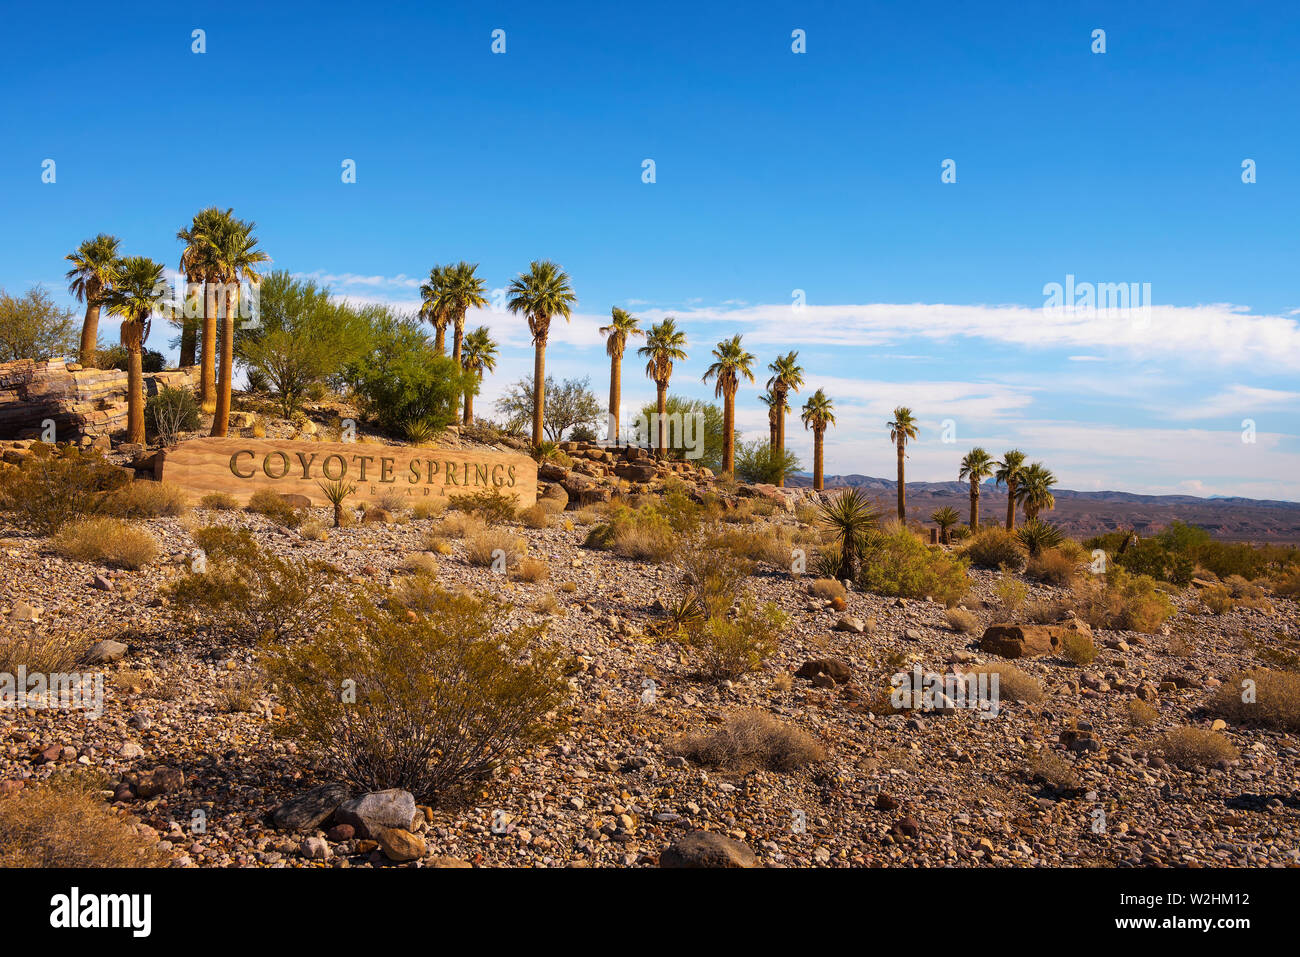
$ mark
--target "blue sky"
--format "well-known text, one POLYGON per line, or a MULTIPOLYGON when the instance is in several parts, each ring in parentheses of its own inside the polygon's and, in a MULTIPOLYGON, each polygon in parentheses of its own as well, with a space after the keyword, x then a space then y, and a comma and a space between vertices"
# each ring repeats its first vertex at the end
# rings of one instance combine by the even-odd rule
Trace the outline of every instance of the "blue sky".
MULTIPOLYGON (((840 409, 826 449, 828 471, 891 475, 886 419, 894 404, 912 405, 924 426, 908 466, 915 479, 952 479, 965 449, 1020 447, 1053 467, 1065 487, 1300 499, 1300 129, 1300 9, 1285 3, 650 4, 321 4, 248 8, 217 4, 63 4, 56 15, 34 4, 9 10, 0 44, 0 285, 15 293, 38 281, 63 295, 63 255, 101 229, 122 237, 124 249, 176 265, 175 232, 202 206, 217 204, 254 220, 275 267, 324 278, 338 295, 410 305, 431 264, 467 258, 498 288, 534 258, 554 258, 570 272, 581 303, 571 325, 554 331, 547 369, 557 376, 586 375, 603 395, 609 370, 596 329, 616 304, 651 320, 676 314, 691 340, 673 390, 706 397, 700 378, 716 340, 739 331, 764 366, 779 352, 798 348, 811 390, 823 386, 840 409), (1045 314, 1045 284, 1150 283, 1149 313, 1045 314), (191 53, 192 30, 206 30, 207 53, 191 53), (357 162, 357 183, 341 183, 342 160, 357 162), (491 53, 492 30, 506 31, 506 53, 491 53), (41 182, 42 160, 56 160, 56 183, 41 182), (1093 30, 1106 30, 1106 53, 1091 52, 1093 30), (807 53, 791 52, 794 29, 805 30, 807 53), (945 159, 956 161, 956 183, 940 182, 945 159), (656 182, 642 183, 642 160, 654 159, 656 182), (1242 183, 1243 160, 1254 159, 1257 182, 1242 183), (956 443, 940 440, 943 420, 954 420, 956 443), (1242 442, 1243 419, 1255 422, 1254 442, 1242 442)), ((531 367, 523 320, 489 312, 481 317, 505 343, 504 360, 478 408, 531 367)), ((738 423, 751 437, 766 434, 765 412, 755 399, 763 378, 740 393, 738 423)), ((653 389, 631 357, 624 370, 625 406, 651 398, 653 389)), ((792 416, 789 443, 810 464, 810 442, 792 416)))

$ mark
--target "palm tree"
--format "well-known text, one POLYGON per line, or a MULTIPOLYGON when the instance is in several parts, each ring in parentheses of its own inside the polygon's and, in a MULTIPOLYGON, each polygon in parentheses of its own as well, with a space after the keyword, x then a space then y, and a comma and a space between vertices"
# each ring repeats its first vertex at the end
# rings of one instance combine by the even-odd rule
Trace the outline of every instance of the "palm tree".
POLYGON ((447 327, 451 318, 446 308, 446 303, 443 297, 443 290, 445 285, 446 267, 436 265, 430 269, 429 280, 420 285, 421 304, 418 314, 419 318, 430 323, 435 329, 435 347, 439 354, 445 354, 445 336, 447 327))
POLYGON ((235 333, 235 319, 240 303, 241 280, 247 279, 251 285, 257 285, 261 278, 253 267, 270 259, 265 252, 256 248, 258 241, 253 234, 256 224, 229 216, 204 235, 216 274, 225 286, 225 310, 222 331, 219 386, 211 436, 224 437, 228 432, 228 422, 232 396, 233 352, 235 333))
POLYGON ((891 441, 895 443, 897 451, 897 493, 898 517, 900 522, 906 522, 905 505, 905 448, 907 440, 917 438, 916 421, 909 407, 898 407, 893 411, 894 418, 889 424, 891 441))
POLYGON ((568 276, 558 264, 548 261, 532 261, 528 273, 521 273, 507 289, 511 296, 506 306, 511 313, 523 313, 528 322, 535 347, 535 357, 533 383, 534 401, 532 439, 534 449, 540 448, 543 438, 543 422, 545 395, 545 353, 551 320, 558 315, 569 321, 572 307, 577 301, 568 276))
POLYGON ((148 336, 151 316, 166 293, 163 277, 164 266, 145 257, 133 256, 121 260, 112 287, 103 293, 103 301, 112 315, 121 317, 120 334, 122 344, 128 352, 127 372, 128 376, 127 389, 128 407, 126 442, 144 444, 145 437, 142 356, 143 344, 148 336))
MULTIPOLYGON (((803 370, 797 363, 797 351, 792 351, 784 356, 780 356, 769 365, 769 369, 773 374, 766 385, 777 401, 775 410, 777 425, 775 447, 778 461, 784 449, 785 429, 785 415, 789 411, 788 396, 790 391, 797 392, 804 382, 803 370)), ((777 487, 784 487, 784 473, 777 478, 777 487)))
POLYGON ((1018 450, 1010 450, 1004 454, 1002 461, 996 463, 995 482, 1000 485, 1005 484, 1008 490, 1008 498, 1006 518, 1006 530, 1014 530, 1017 501, 1016 489, 1023 476, 1025 468, 1025 454, 1018 450))
POLYGON ((877 527, 880 513, 867 498, 863 490, 855 487, 844 490, 829 501, 818 501, 818 507, 822 524, 831 532, 833 544, 839 551, 839 566, 836 577, 842 581, 854 579, 858 556, 865 549, 869 533, 877 527))
POLYGON ((86 312, 81 334, 78 359, 83 366, 93 366, 96 355, 99 317, 105 294, 112 286, 118 265, 118 238, 103 233, 81 243, 77 250, 64 258, 74 265, 66 274, 71 294, 86 304, 86 312))
MULTIPOLYGON (((481 384, 484 373, 495 371, 498 344, 491 339, 488 327, 480 326, 465 336, 461 353, 462 368, 467 372, 474 374, 481 384)), ((473 393, 466 391, 465 398, 463 424, 470 425, 473 421, 473 393)))
MULTIPOLYGON (((203 283, 205 287, 200 356, 200 402, 203 412, 214 413, 216 408, 216 350, 219 291, 217 287, 219 276, 213 259, 209 237, 226 222, 233 218, 233 209, 220 210, 215 207, 207 207, 194 216, 190 228, 178 230, 177 239, 186 244, 180 260, 180 270, 186 275, 188 284, 203 283)), ((184 353, 184 330, 182 334, 184 353)))
POLYGON ((932 513, 931 520, 940 528, 940 539, 943 544, 949 544, 949 528, 959 522, 959 515, 955 509, 950 506, 945 506, 932 513))
POLYGON ((822 491, 824 487, 823 458, 824 436, 827 426, 835 423, 832 400, 826 396, 822 389, 818 389, 806 402, 801 413, 801 418, 806 428, 812 428, 814 439, 814 466, 813 487, 815 491, 822 491))
POLYGON ((1025 469, 1016 488, 1016 497, 1022 506, 1027 521, 1035 520, 1041 511, 1054 509, 1055 500, 1050 488, 1058 482, 1056 476, 1040 462, 1035 462, 1025 469))
POLYGON ((770 388, 758 396, 760 402, 765 405, 768 411, 769 433, 769 445, 775 453, 777 447, 778 439, 778 420, 781 414, 781 401, 770 388))
POLYGON ((960 462, 959 480, 970 480, 970 529, 972 534, 978 531, 979 525, 980 482, 993 474, 995 464, 988 452, 981 447, 975 447, 960 462))
POLYGON ((487 289, 485 281, 476 275, 477 265, 462 261, 446 268, 441 296, 453 324, 452 359, 461 364, 461 345, 467 312, 471 308, 480 308, 488 304, 485 295, 487 289))
POLYGON ((677 329, 674 318, 670 316, 652 327, 646 338, 646 345, 637 350, 640 356, 647 358, 646 375, 656 383, 658 419, 658 457, 663 460, 667 454, 667 437, 666 404, 667 390, 675 361, 684 361, 687 357, 685 346, 687 342, 685 333, 677 329))
POLYGON ((724 474, 734 475, 734 448, 735 396, 742 378, 754 381, 752 366, 757 357, 743 349, 741 335, 737 334, 730 339, 719 342, 712 352, 715 360, 705 372, 702 381, 707 382, 711 376, 715 378, 715 396, 724 396, 723 451, 722 469, 724 474))
POLYGON ((612 307, 611 312, 611 321, 609 325, 600 327, 599 332, 606 337, 606 351, 611 360, 609 400, 609 431, 616 445, 620 443, 619 422, 621 399, 621 363, 629 337, 646 335, 638 326, 639 320, 619 307, 612 307))

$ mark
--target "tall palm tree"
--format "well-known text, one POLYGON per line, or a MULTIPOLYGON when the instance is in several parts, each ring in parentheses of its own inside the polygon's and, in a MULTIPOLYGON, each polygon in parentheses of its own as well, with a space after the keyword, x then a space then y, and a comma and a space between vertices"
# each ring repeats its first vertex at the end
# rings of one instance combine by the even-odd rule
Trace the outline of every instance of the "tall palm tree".
POLYGON ((781 400, 770 388, 758 396, 760 402, 767 408, 769 428, 769 444, 774 453, 778 443, 778 420, 781 415, 781 400))
POLYGON ((599 332, 606 337, 606 351, 611 360, 609 399, 609 431, 616 445, 620 443, 619 429, 621 397, 621 363, 628 339, 635 336, 644 336, 645 332, 638 326, 638 319, 619 307, 612 307, 610 324, 600 327, 599 332))
POLYGON ((996 463, 995 480, 996 484, 1006 484, 1008 491, 1008 498, 1006 518, 1006 530, 1014 530, 1017 501, 1017 487, 1023 477, 1025 469, 1025 454, 1018 450, 1010 450, 1004 454, 1002 461, 996 463))
POLYGON ((888 423, 891 441, 895 442, 897 453, 897 495, 898 517, 900 522, 906 522, 905 473, 905 447, 908 439, 917 439, 917 423, 909 407, 896 407, 893 413, 894 419, 888 423))
MULTIPOLYGON (((803 370, 797 363, 798 351, 792 351, 784 356, 780 356, 769 365, 769 370, 773 373, 766 385, 776 398, 777 432, 775 447, 778 453, 775 459, 780 460, 780 456, 784 451, 785 429, 785 417, 789 410, 788 395, 791 391, 797 392, 804 382, 803 370)), ((777 487, 784 487, 784 472, 777 479, 777 487)))
POLYGON ((216 347, 219 304, 219 273, 213 258, 209 239, 214 231, 233 218, 233 209, 227 208, 224 212, 215 207, 206 207, 194 216, 190 227, 178 230, 177 237, 185 245, 180 262, 180 271, 186 275, 188 284, 204 283, 204 304, 200 350, 200 403, 204 412, 213 413, 216 408, 216 347))
POLYGON ((667 390, 675 361, 683 361, 688 357, 685 348, 687 341, 685 333, 677 329, 674 318, 670 316, 652 326, 645 343, 638 351, 639 356, 647 358, 646 375, 656 383, 658 421, 658 457, 663 460, 667 455, 667 437, 666 406, 667 390))
MULTIPOLYGON (((480 384, 485 372, 495 372, 498 344, 491 339, 488 327, 480 326, 465 336, 461 353, 462 369, 475 375, 480 384)), ((469 425, 473 423, 473 393, 466 391, 463 418, 464 424, 469 425)))
POLYGON ((145 440, 144 405, 142 361, 143 342, 148 338, 151 316, 165 295, 162 265, 144 257, 133 256, 122 259, 113 286, 102 295, 111 315, 121 317, 120 334, 122 344, 127 350, 128 397, 127 442, 143 444, 145 440))
POLYGON ((435 347, 439 354, 445 354, 445 340, 446 330, 451 318, 447 310, 443 292, 446 282, 446 267, 436 265, 430 269, 429 280, 420 286, 421 306, 418 312, 419 318, 430 323, 435 329, 435 347))
POLYGON ((211 436, 222 437, 227 435, 232 396, 233 352, 235 333, 235 320, 240 304, 241 281, 246 280, 252 285, 257 285, 261 279, 254 267, 270 258, 264 251, 257 249, 258 240, 253 234, 256 224, 229 216, 205 235, 214 268, 225 288, 225 310, 223 319, 218 394, 211 436))
POLYGON ((978 531, 979 525, 980 482, 993 475, 995 462, 986 450, 977 446, 964 456, 960 463, 959 480, 970 480, 970 529, 972 534, 978 531))
POLYGON ((723 450, 722 472, 727 475, 734 475, 735 397, 742 378, 754 382, 752 367, 757 357, 743 349, 740 333, 730 339, 719 342, 712 352, 715 361, 707 369, 702 381, 707 382, 711 377, 715 379, 715 395, 724 397, 723 450))
POLYGON ((823 460, 824 436, 827 427, 835 423, 832 400, 826 396, 822 389, 818 389, 806 402, 801 413, 801 419, 806 429, 812 428, 814 438, 814 467, 813 486, 815 491, 822 491, 824 487, 823 460))
POLYGON ((511 297, 506 306, 511 313, 522 313, 528 321, 535 348, 535 357, 533 383, 534 401, 532 439, 534 449, 540 448, 543 438, 543 423, 545 396, 545 353, 551 320, 558 315, 568 321, 573 306, 577 301, 568 276, 561 267, 551 261, 533 261, 528 272, 519 274, 507 289, 511 297))
POLYGON ((77 299, 86 302, 86 312, 81 334, 78 360, 84 366, 93 365, 96 355, 99 317, 105 294, 112 286, 118 266, 118 238, 101 232, 94 238, 82 242, 76 251, 64 257, 74 265, 65 274, 69 282, 69 290, 77 299))
POLYGON ((1022 506, 1027 522, 1035 519, 1041 511, 1054 509, 1055 501, 1051 489, 1057 482, 1056 476, 1040 462, 1035 462, 1025 469, 1016 489, 1016 497, 1022 506))
POLYGON ((452 358, 459 364, 461 360, 461 346, 467 312, 471 308, 480 308, 487 304, 486 293, 486 282, 475 274, 479 265, 462 261, 446 268, 441 296, 453 324, 452 358))

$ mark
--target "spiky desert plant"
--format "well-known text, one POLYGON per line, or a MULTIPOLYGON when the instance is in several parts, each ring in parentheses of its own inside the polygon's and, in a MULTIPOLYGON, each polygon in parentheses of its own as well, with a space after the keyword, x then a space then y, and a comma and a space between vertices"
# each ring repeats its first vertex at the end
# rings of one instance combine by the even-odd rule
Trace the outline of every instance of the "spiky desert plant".
POLYGON ((1016 533, 1017 538, 1031 556, 1036 556, 1047 549, 1054 548, 1062 544, 1065 536, 1055 527, 1035 517, 1029 519, 1016 533))
POLYGON ((841 581, 855 579, 858 558, 866 548, 868 534, 878 527, 880 512, 861 489, 849 488, 829 500, 818 503, 819 517, 823 526, 830 532, 833 544, 838 549, 839 567, 836 576, 841 581))
POLYGON ((938 509, 931 515, 931 520, 940 528, 940 539, 943 544, 949 544, 949 529, 958 523, 960 519, 956 510, 949 505, 938 509))
POLYGON ((342 519, 345 500, 356 491, 356 485, 341 479, 317 482, 333 509, 334 528, 342 527, 342 519))

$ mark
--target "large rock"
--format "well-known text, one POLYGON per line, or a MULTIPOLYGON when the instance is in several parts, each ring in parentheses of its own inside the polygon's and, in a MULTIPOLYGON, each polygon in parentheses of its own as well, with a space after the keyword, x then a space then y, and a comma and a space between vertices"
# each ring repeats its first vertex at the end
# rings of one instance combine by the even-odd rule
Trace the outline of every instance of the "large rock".
POLYGON ((276 827, 285 830, 303 830, 314 829, 335 813, 336 809, 351 796, 349 788, 341 783, 329 783, 309 790, 287 801, 274 811, 272 818, 276 827))
POLYGON ((830 679, 833 683, 842 684, 848 683, 852 675, 849 665, 840 659, 820 658, 807 660, 796 673, 796 677, 803 678, 811 681, 822 677, 830 679))
POLYGON ((758 861, 752 850, 743 843, 713 832, 705 831, 693 831, 673 844, 661 854, 659 864, 660 868, 749 868, 758 866, 758 861))
POLYGON ((124 643, 109 639, 95 641, 85 653, 85 663, 90 664, 102 664, 116 662, 126 655, 129 649, 124 643))
POLYGON ((1079 634, 1091 637, 1091 630, 1086 623, 1073 619, 1062 624, 1028 624, 998 623, 988 626, 980 642, 980 650, 1008 658, 1031 657, 1059 653, 1063 642, 1068 635, 1079 634))
POLYGON ((409 829, 417 813, 414 797, 410 792, 399 789, 390 789, 382 791, 371 792, 342 803, 335 812, 336 823, 352 825, 360 838, 374 837, 382 827, 409 829))
POLYGON ((614 470, 616 476, 631 482, 647 483, 653 480, 656 476, 657 471, 655 465, 626 463, 617 465, 614 470))
POLYGON ((416 860, 423 856, 426 850, 425 839, 402 828, 380 826, 374 833, 374 838, 378 841, 380 849, 390 860, 400 863, 416 860))

